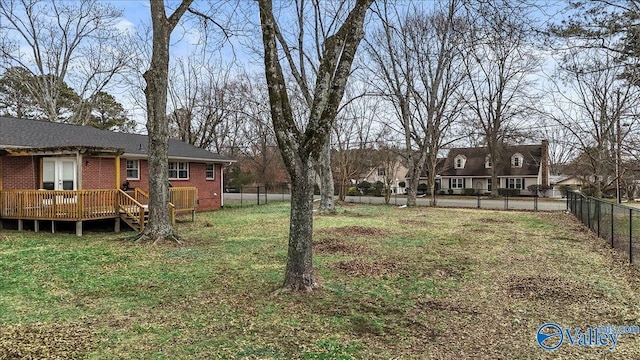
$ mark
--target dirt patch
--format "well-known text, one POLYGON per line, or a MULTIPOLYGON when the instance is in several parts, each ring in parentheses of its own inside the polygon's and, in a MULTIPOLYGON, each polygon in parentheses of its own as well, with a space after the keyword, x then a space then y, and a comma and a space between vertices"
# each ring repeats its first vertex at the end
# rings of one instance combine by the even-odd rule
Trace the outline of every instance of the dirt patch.
POLYGON ((60 324, 37 324, 27 324, 5 325, 0 328, 0 359, 70 359, 81 358, 95 345, 94 332, 87 324, 74 323, 60 324))
POLYGON ((507 279, 506 284, 509 295, 514 298, 526 299, 540 301, 563 301, 582 300, 602 297, 601 293, 582 284, 557 277, 526 277, 512 276, 507 279))
POLYGON ((431 225, 431 223, 425 220, 409 219, 400 219, 399 222, 402 226, 403 225, 414 227, 426 227, 430 225, 431 225))
POLYGON ((398 264, 394 262, 388 262, 378 261, 370 262, 357 259, 353 259, 353 260, 337 262, 329 265, 330 268, 340 271, 350 276, 369 277, 380 277, 384 275, 389 275, 396 274, 400 271, 398 264))
POLYGON ((344 226, 346 227, 328 228, 318 230, 318 234, 326 234, 333 235, 339 237, 359 237, 380 238, 388 235, 388 231, 381 229, 373 227, 355 226, 344 226))
POLYGON ((471 314, 475 315, 479 313, 478 309, 464 307, 461 303, 457 303, 447 302, 441 300, 433 299, 429 299, 425 300, 419 301, 415 304, 417 308, 422 311, 429 312, 434 310, 438 311, 442 311, 454 314, 471 314))
POLYGON ((492 218, 481 218, 477 221, 484 223, 514 223, 514 221, 510 219, 492 218))
POLYGON ((314 240, 313 244, 313 248, 314 252, 323 253, 333 254, 337 253, 359 255, 366 254, 370 254, 374 252, 365 246, 361 244, 331 237, 332 238, 321 238, 314 240))

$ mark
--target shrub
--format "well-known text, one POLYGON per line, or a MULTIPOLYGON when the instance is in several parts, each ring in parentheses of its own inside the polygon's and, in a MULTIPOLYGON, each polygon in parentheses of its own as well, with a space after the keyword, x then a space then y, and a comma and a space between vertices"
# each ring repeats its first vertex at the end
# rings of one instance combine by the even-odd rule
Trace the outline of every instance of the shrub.
POLYGON ((362 181, 356 186, 360 189, 366 192, 366 191, 372 187, 372 184, 370 182, 366 181, 362 181))
POLYGON ((546 196, 546 191, 552 188, 551 186, 543 185, 539 184, 535 184, 533 185, 529 185, 527 188, 532 194, 538 196, 536 195, 546 196))
POLYGON ((418 194, 422 195, 427 193, 429 189, 428 185, 424 183, 420 183, 417 188, 417 190, 418 194))
POLYGON ((462 189, 462 195, 469 196, 475 195, 476 193, 475 189, 471 188, 466 188, 462 189))
POLYGON ((498 190, 498 194, 501 196, 511 197, 520 196, 520 189, 503 188, 499 188, 498 190))
POLYGON ((376 196, 378 197, 382 196, 384 188, 385 187, 383 182, 379 181, 377 181, 373 184, 373 188, 369 191, 370 195, 376 196))
POLYGON ((440 195, 444 195, 445 193, 445 191, 444 190, 440 190, 439 193, 440 195))
POLYGON ((356 196, 360 195, 360 192, 357 187, 353 186, 351 187, 349 187, 347 193, 348 196, 356 196))
POLYGON ((567 195, 567 192, 575 190, 575 189, 573 186, 569 185, 562 185, 560 188, 561 195, 564 199, 567 195))
POLYGON ((449 195, 453 194, 454 190, 452 189, 448 189, 448 191, 447 191, 449 195))
POLYGON ((591 184, 587 184, 580 189, 581 193, 585 195, 585 196, 589 196, 592 197, 596 195, 597 189, 594 185, 591 184))
POLYGON ((398 183, 398 186, 403 188, 406 187, 406 182, 402 181, 398 183))

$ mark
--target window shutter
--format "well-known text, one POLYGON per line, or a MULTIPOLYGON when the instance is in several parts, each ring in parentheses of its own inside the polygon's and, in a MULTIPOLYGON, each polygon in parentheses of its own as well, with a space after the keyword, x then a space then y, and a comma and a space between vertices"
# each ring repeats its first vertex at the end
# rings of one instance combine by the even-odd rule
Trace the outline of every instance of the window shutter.
POLYGON ((449 184, 448 188, 451 189, 452 185, 452 180, 453 179, 449 178, 449 184))
POLYGON ((525 178, 522 178, 521 189, 524 189, 522 190, 526 189, 525 182, 525 178))
POLYGON ((463 188, 466 188, 466 178, 463 178, 463 188))

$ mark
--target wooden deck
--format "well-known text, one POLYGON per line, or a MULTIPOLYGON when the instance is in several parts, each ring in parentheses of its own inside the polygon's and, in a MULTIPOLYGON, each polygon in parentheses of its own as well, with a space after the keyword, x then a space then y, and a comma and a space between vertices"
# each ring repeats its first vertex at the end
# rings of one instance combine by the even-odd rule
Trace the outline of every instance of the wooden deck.
MULTIPOLYGON (((117 219, 116 230, 119 231, 119 221, 122 220, 137 231, 143 231, 148 213, 148 194, 139 189, 135 189, 132 194, 116 189, 96 190, 59 191, 39 190, 8 190, 0 191, 0 219, 17 219, 21 230, 23 220, 33 220, 37 222, 42 220, 57 221, 75 221, 78 235, 81 235, 83 221, 106 219, 117 219)), ((175 223, 175 213, 191 212, 193 218, 197 204, 197 187, 175 187, 170 189, 170 202, 171 220, 175 223)))

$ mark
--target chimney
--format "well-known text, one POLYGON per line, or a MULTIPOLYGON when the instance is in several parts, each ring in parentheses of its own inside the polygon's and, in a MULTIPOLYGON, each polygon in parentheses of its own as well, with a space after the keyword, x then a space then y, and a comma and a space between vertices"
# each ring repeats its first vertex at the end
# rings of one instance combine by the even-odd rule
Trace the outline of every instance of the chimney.
POLYGON ((548 146, 549 148, 548 140, 544 139, 541 143, 541 163, 540 167, 541 175, 541 185, 549 186, 549 159, 548 146))

